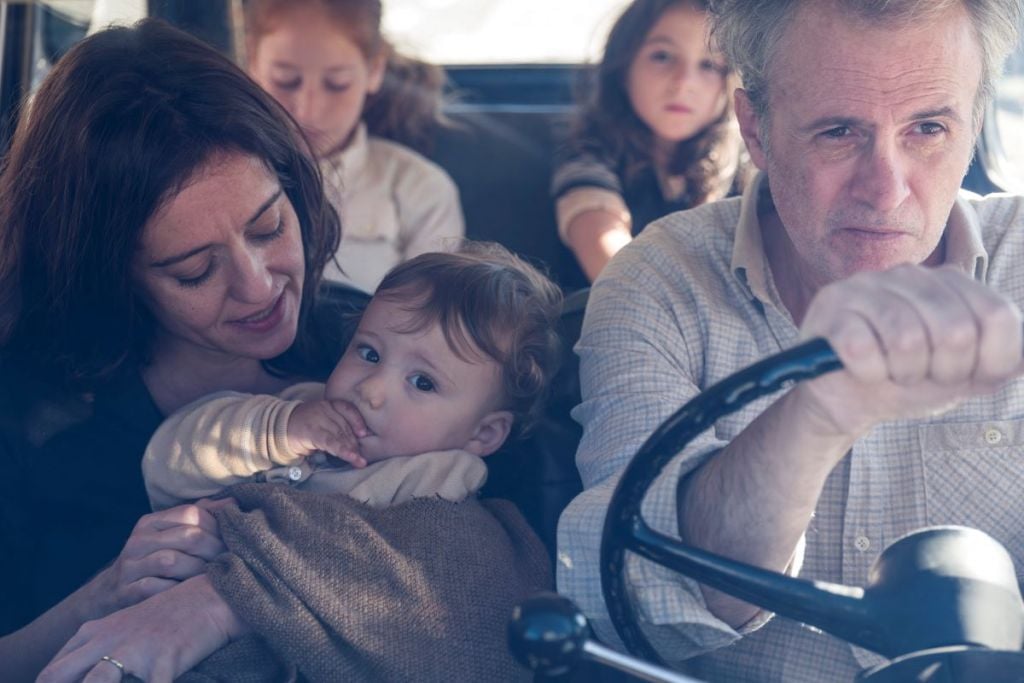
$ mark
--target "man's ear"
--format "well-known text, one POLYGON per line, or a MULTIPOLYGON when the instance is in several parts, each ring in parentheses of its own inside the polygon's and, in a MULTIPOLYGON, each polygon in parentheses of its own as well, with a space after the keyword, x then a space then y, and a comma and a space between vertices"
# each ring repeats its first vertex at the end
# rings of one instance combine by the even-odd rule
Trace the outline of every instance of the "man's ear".
POLYGON ((367 94, 376 94, 381 88, 386 71, 387 63, 387 49, 381 49, 369 62, 369 70, 367 86, 367 94))
POLYGON ((753 163, 762 171, 766 170, 767 164, 765 149, 762 143, 758 118, 745 90, 741 88, 737 88, 734 94, 734 107, 741 134, 743 138, 753 163))
POLYGON ((480 420, 472 436, 464 448, 468 452, 481 457, 485 457, 497 451, 503 444, 509 435, 514 419, 512 413, 506 410, 490 412, 480 420))

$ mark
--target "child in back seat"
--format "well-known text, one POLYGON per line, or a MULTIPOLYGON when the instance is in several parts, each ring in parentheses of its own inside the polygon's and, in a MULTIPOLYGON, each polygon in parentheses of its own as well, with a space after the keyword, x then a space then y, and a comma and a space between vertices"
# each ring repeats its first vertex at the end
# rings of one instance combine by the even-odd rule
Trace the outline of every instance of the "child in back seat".
POLYGON ((289 111, 306 135, 319 162, 326 195, 339 212, 344 228, 336 260, 325 268, 324 276, 372 293, 388 270, 398 263, 428 251, 448 250, 465 234, 464 223, 456 186, 445 171, 412 148, 423 150, 441 119, 440 109, 444 75, 442 68, 398 54, 381 34, 381 0, 248 0, 244 6, 248 68, 250 75, 289 111))
POLYGON ((560 238, 573 252, 589 280, 593 281, 612 256, 652 221, 667 214, 725 197, 738 189, 745 153, 731 104, 732 92, 739 84, 720 52, 709 43, 706 0, 634 0, 615 22, 594 75, 594 85, 582 107, 551 183, 560 238))
POLYGON ((169 417, 151 439, 142 462, 146 488, 155 510, 218 493, 231 484, 255 480, 281 481, 313 491, 345 493, 374 506, 386 506, 416 497, 437 495, 459 501, 482 487, 487 471, 481 460, 499 449, 511 432, 525 430, 541 410, 546 390, 558 362, 556 323, 561 304, 561 291, 539 271, 498 245, 467 244, 457 253, 427 253, 396 267, 386 276, 364 313, 353 338, 326 384, 299 383, 276 396, 221 392, 196 401, 169 417))

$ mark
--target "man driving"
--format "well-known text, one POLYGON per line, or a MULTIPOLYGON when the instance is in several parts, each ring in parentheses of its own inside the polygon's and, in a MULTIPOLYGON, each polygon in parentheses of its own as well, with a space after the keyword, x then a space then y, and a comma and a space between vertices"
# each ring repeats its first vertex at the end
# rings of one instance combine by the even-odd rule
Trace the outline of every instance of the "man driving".
MULTIPOLYGON (((723 420, 680 453, 651 486, 642 511, 651 527, 712 552, 804 578, 862 586, 878 553, 899 536, 926 525, 957 524, 982 529, 1006 546, 1024 578, 1024 368, 1021 306, 1024 299, 1024 198, 1005 195, 981 197, 961 191, 987 104, 1022 21, 1022 0, 721 0, 713 3, 714 38, 744 78, 735 103, 743 138, 760 173, 741 197, 670 215, 653 225, 614 259, 594 285, 579 345, 583 402, 573 413, 585 431, 576 459, 586 489, 564 512, 559 527, 558 585, 588 615, 601 639, 617 643, 601 594, 598 554, 605 511, 621 471, 654 429, 686 400, 737 370, 810 337, 827 337, 846 368, 763 400, 723 420)), ((645 633, 665 660, 713 681, 847 681, 882 658, 713 590, 634 556, 625 567, 645 633)), ((679 79, 678 100, 685 102, 688 78, 679 79)))

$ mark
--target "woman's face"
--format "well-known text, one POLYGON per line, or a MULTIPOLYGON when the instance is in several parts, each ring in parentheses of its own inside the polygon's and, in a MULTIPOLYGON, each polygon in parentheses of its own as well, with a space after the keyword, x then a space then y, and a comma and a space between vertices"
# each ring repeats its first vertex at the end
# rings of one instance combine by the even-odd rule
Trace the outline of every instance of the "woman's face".
POLYGON ((179 193, 161 206, 145 225, 133 264, 134 277, 158 324, 157 349, 261 360, 272 358, 286 350, 295 340, 304 276, 304 256, 299 224, 292 204, 282 190, 279 180, 260 160, 237 153, 218 154, 198 170, 179 193))
POLYGON ((361 116, 367 95, 380 89, 384 71, 384 58, 367 59, 355 42, 317 8, 296 8, 279 17, 271 30, 257 39, 252 47, 249 66, 251 76, 284 106, 300 125, 319 157, 345 147, 361 116))
POLYGON ((667 8, 647 34, 629 68, 626 81, 626 88, 631 105, 636 114, 652 131, 659 146, 671 147, 696 135, 720 116, 726 104, 725 81, 726 68, 722 56, 709 48, 707 14, 684 3, 667 8))

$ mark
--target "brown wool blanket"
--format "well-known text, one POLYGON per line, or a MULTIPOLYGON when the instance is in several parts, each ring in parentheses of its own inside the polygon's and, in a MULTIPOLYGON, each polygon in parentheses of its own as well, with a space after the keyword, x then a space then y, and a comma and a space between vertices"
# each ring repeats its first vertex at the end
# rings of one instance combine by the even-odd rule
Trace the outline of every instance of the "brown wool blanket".
POLYGON ((553 584, 546 551, 513 504, 506 501, 469 499, 458 504, 438 499, 419 499, 377 510, 342 495, 311 493, 268 484, 241 484, 228 492, 238 502, 216 513, 228 551, 207 569, 217 590, 255 633, 225 646, 180 680, 190 683, 220 681, 257 682, 302 681, 529 681, 532 677, 510 657, 506 643, 506 624, 515 603, 553 584))

